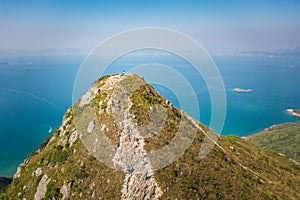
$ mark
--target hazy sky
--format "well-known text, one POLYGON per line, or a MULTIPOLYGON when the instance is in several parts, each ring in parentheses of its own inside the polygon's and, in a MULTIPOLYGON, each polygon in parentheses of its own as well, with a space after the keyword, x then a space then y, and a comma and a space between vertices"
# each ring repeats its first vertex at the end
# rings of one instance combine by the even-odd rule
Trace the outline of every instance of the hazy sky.
POLYGON ((0 0, 0 49, 23 49, 28 50, 50 48, 91 48, 113 34, 129 29, 143 27, 162 27, 174 29, 189 35, 205 47, 221 47, 242 50, 269 50, 283 48, 293 48, 300 45, 300 1, 294 0, 278 1, 274 0, 266 1, 259 0, 243 1, 225 1, 203 2, 199 0, 191 1, 140 1, 69 1, 63 0, 51 1, 47 0, 29 1, 0 0))

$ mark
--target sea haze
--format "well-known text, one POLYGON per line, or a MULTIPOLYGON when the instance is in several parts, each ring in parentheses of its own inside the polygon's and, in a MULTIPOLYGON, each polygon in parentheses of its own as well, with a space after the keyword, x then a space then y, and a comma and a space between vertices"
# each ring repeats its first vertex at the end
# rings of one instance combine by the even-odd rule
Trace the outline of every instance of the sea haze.
MULTIPOLYGON (((27 56, 17 57, 10 56, 1 58, 0 62, 9 62, 0 66, 0 176, 12 176, 18 166, 28 154, 36 150, 41 142, 49 135, 49 131, 54 130, 61 122, 62 117, 67 108, 72 105, 72 90, 77 71, 84 58, 83 56, 27 56)), ((231 134, 241 136, 252 134, 274 124, 300 120, 297 118, 289 115, 284 111, 288 108, 300 108, 300 58, 240 56, 212 56, 219 69, 224 81, 227 98, 227 111, 225 124, 222 134, 226 135, 231 134), (254 90, 249 93, 237 93, 231 89, 239 87, 246 89, 250 88, 254 90)), ((194 70, 190 64, 183 59, 170 54, 152 54, 147 52, 143 54, 133 54, 124 56, 115 61, 104 73, 121 73, 123 69, 127 71, 139 65, 147 63, 160 63, 172 67, 185 76, 192 86, 199 101, 200 117, 195 115, 193 107, 186 111, 195 118, 199 118, 204 124, 208 125, 210 120, 210 98, 209 93, 201 76, 194 70)), ((180 103, 172 91, 165 87, 158 84, 152 84, 160 93, 171 100, 175 106, 180 107, 180 103)))

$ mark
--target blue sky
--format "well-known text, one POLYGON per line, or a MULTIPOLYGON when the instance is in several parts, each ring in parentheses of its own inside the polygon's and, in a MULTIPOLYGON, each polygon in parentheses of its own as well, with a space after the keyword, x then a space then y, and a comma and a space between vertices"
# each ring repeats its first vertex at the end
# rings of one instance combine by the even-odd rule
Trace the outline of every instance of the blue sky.
POLYGON ((30 50, 50 48, 92 48, 109 36, 128 29, 153 26, 175 29, 188 35, 195 39, 206 48, 219 47, 240 50, 270 50, 284 48, 292 48, 300 45, 300 1, 256 1, 215 1, 211 2, 193 1, 96 1, 68 1, 64 0, 50 1, 26 1, 0 0, 0 49, 19 49, 30 50))

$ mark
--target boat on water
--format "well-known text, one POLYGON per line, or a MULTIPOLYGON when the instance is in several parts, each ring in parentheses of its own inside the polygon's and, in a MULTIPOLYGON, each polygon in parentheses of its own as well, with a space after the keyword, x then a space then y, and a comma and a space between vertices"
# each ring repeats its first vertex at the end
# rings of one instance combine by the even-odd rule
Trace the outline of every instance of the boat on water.
POLYGON ((51 133, 52 131, 52 127, 50 125, 49 128, 48 133, 51 133))

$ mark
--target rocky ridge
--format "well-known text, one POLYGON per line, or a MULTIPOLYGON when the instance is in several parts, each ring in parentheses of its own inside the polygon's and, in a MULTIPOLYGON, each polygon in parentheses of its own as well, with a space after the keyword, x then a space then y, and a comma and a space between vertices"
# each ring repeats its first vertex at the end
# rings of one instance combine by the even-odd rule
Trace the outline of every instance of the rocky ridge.
POLYGON ((262 150, 242 139, 234 136, 220 137, 217 142, 212 131, 173 106, 156 92, 153 88, 136 75, 110 75, 97 80, 93 85, 73 107, 67 110, 60 127, 41 144, 39 149, 28 157, 19 167, 11 185, 0 194, 0 199, 225 199, 299 199, 300 169, 299 165, 273 152, 267 152, 262 150), (160 168, 156 166, 163 161, 168 163, 168 160, 154 159, 153 155, 161 149, 178 140, 178 130, 180 130, 180 123, 184 123, 186 128, 187 136, 180 135, 181 141, 190 144, 189 148, 174 148, 181 156, 173 162, 160 168), (208 137, 216 146, 206 155, 198 156, 203 142, 208 137), (130 91, 128 85, 135 89, 130 91), (194 139, 188 141, 189 136, 194 139), (156 116, 154 110, 158 111, 156 116))

